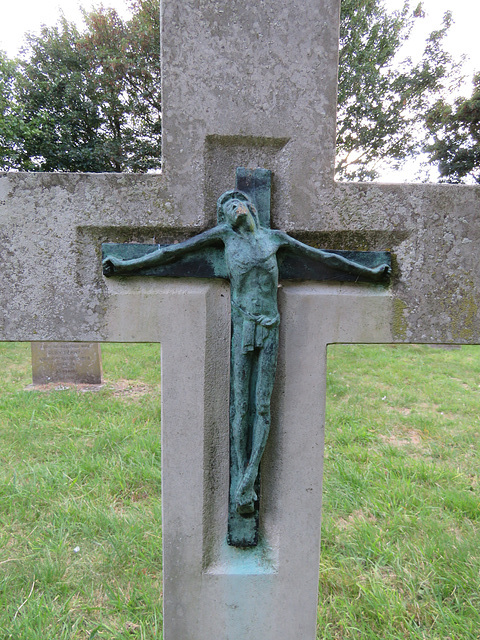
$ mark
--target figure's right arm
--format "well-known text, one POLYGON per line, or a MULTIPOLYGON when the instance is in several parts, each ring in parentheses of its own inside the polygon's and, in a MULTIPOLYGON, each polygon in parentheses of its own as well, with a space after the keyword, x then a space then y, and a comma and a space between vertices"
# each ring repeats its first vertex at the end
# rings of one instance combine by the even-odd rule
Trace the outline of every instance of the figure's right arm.
POLYGON ((173 261, 182 257, 192 251, 208 246, 216 244, 223 239, 225 231, 222 225, 218 225, 180 243, 163 246, 159 246, 156 250, 141 257, 128 260, 124 260, 110 255, 105 257, 102 263, 104 276, 108 277, 114 275, 121 275, 125 273, 130 273, 147 268, 152 268, 173 261))

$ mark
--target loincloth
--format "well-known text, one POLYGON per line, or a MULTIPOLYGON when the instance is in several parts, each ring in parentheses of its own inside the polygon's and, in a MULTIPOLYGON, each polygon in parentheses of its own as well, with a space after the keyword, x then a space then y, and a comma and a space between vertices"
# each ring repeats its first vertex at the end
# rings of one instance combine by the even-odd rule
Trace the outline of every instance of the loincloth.
POLYGON ((267 339, 273 330, 277 328, 280 320, 280 316, 278 312, 274 318, 252 314, 241 307, 235 301, 231 300, 232 311, 236 310, 243 321, 242 328, 242 353, 247 353, 257 348, 263 348, 267 339))

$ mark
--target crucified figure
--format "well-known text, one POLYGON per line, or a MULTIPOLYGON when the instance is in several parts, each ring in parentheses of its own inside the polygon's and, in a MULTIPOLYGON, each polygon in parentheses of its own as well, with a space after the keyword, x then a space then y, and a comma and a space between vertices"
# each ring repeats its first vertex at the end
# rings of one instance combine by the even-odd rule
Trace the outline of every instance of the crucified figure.
POLYGON ((247 518, 254 513, 256 500, 255 486, 270 427, 270 404, 276 369, 280 317, 277 304, 278 272, 277 252, 284 247, 296 255, 313 259, 337 270, 365 277, 374 282, 386 279, 390 274, 390 266, 386 263, 372 269, 341 256, 305 245, 283 232, 262 227, 259 223, 256 207, 243 191, 233 190, 224 193, 217 202, 218 225, 181 243, 161 247, 143 257, 126 260, 107 255, 103 262, 104 275, 108 276, 129 273, 171 262, 199 249, 211 246, 223 246, 225 262, 231 288, 231 311, 232 325, 231 348, 231 394, 230 417, 231 443, 231 496, 238 514, 247 518))

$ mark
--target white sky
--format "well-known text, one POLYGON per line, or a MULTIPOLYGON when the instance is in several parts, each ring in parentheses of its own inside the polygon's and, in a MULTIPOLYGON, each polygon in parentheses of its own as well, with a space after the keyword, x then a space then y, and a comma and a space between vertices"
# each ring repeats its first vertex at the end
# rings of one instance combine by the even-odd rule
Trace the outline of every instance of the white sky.
MULTIPOLYGON (((412 56, 421 55, 423 45, 428 34, 442 25, 443 15, 448 11, 452 12, 454 22, 445 41, 446 47, 457 59, 463 55, 467 56, 464 67, 466 75, 472 77, 475 71, 480 71, 480 41, 478 37, 478 26, 480 22, 480 0, 423 0, 422 4, 425 12, 425 18, 416 20, 415 36, 411 43, 407 43, 407 53, 412 56)), ((399 9, 403 4, 401 0, 383 0, 389 10, 399 9)), ((412 8, 417 3, 412 0, 412 8)))
MULTIPOLYGON (((405 46, 404 55, 409 55, 414 59, 421 56, 426 39, 431 31, 441 28, 443 15, 448 11, 452 12, 454 22, 445 41, 445 48, 458 60, 465 55, 462 72, 465 77, 464 82, 456 94, 467 97, 471 95, 473 87, 472 80, 474 73, 480 72, 480 41, 478 37, 478 26, 480 22, 480 0, 423 0, 422 4, 425 12, 425 18, 416 20, 415 35, 405 46)), ((438 182, 438 171, 435 166, 429 165, 427 178, 424 167, 421 167, 421 157, 405 164, 401 171, 388 169, 380 172, 380 181, 385 182, 411 182, 427 180, 433 182, 438 182)), ((389 10, 400 9, 403 5, 402 0, 383 0, 389 10)), ((412 0, 413 8, 417 2, 412 0)))
MULTIPOLYGON (((416 37, 407 44, 406 53, 414 58, 421 55, 426 36, 433 30, 440 27, 443 14, 448 10, 452 10, 454 21, 446 45, 449 51, 457 58, 463 55, 467 56, 464 66, 464 73, 467 79, 461 93, 466 96, 470 95, 472 90, 471 79, 475 71, 480 71, 480 41, 478 37, 478 26, 480 22, 480 0, 423 0, 423 8, 427 17, 416 21, 416 37)), ((80 5, 86 8, 101 5, 116 8, 122 16, 127 17, 129 13, 129 0, 10 0, 2 5, 0 24, 0 48, 12 57, 18 54, 24 42, 24 33, 29 32, 37 32, 42 24, 50 26, 55 24, 62 10, 67 19, 81 23, 80 5)), ((388 173, 381 177, 385 180, 414 180, 413 172, 408 177, 388 173)), ((391 10, 403 7, 403 0, 384 0, 385 5, 391 10)), ((413 0, 412 7, 417 2, 413 0)))
POLYGON ((62 10, 68 20, 81 23, 81 16, 80 7, 84 6, 87 10, 94 6, 115 7, 121 15, 125 17, 129 15, 129 4, 127 0, 105 0, 97 2, 93 0, 10 0, 2 4, 0 23, 0 48, 12 57, 18 54, 23 42, 25 32, 38 32, 42 24, 49 26, 55 25, 62 10))
MULTIPOLYGON (((79 6, 84 6, 88 9, 93 5, 113 6, 124 16, 129 15, 128 0, 105 0, 98 2, 91 0, 15 0, 2 3, 0 26, 0 47, 12 57, 17 54, 22 44, 25 32, 39 30, 41 24, 54 25, 61 10, 69 20, 81 21, 79 6)), ((478 38, 478 26, 480 22, 480 0, 423 0, 423 6, 427 15, 425 19, 416 22, 424 28, 417 28, 424 36, 441 24, 442 17, 445 11, 452 10, 455 22, 448 40, 448 48, 456 55, 467 54, 470 58, 469 72, 475 67, 474 59, 480 71, 480 44, 478 38)), ((401 8, 403 4, 402 0, 383 0, 389 9, 401 8)), ((417 51, 421 49, 422 37, 416 39, 417 51)))

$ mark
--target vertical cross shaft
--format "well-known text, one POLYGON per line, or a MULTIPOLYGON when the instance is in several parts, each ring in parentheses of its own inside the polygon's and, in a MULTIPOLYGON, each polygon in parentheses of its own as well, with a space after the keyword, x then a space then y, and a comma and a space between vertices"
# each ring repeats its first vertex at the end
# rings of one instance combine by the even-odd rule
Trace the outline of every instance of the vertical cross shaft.
POLYGON ((5 340, 161 341, 162 345, 162 437, 165 640, 251 640, 313 640, 315 633, 320 529, 326 345, 333 342, 454 342, 476 344, 480 341, 479 222, 479 188, 457 186, 333 184, 333 164, 339 0, 256 0, 247 7, 239 0, 163 0, 162 25, 165 171, 162 176, 9 174, 0 177, 0 242, 2 254, 0 337, 5 340), (213 225, 216 196, 229 188, 235 166, 266 166, 277 178, 272 201, 272 225, 318 245, 340 249, 392 247, 399 265, 391 291, 347 285, 287 284, 278 292, 282 321, 272 429, 263 461, 262 479, 264 543, 253 549, 226 548, 228 465, 228 287, 220 281, 200 282, 163 280, 101 281, 99 245, 102 240, 121 242, 183 239, 213 225), (52 309, 52 290, 59 304, 52 309))
POLYGON ((254 2, 247 7, 238 0, 213 0, 179 3, 175 0, 162 0, 162 56, 163 150, 165 175, 168 179, 178 221, 192 225, 214 210, 217 196, 231 187, 231 177, 238 166, 265 167, 277 176, 273 212, 276 228, 287 228, 294 223, 298 211, 307 212, 319 210, 314 188, 333 181, 339 18, 339 0, 305 0, 301 2, 286 0, 254 2))

